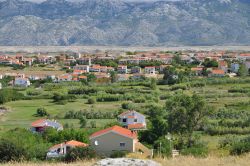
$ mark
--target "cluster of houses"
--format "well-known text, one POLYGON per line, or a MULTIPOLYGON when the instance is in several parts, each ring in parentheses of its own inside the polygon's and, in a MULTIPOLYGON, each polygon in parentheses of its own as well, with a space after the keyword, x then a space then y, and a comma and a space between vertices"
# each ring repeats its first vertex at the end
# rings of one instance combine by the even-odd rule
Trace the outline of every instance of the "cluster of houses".
MULTIPOLYGON (((70 69, 71 72, 58 75, 51 74, 43 75, 35 74, 25 75, 21 72, 17 73, 0 73, 0 79, 4 76, 12 76, 15 78, 12 84, 19 86, 30 86, 30 80, 39 80, 49 78, 56 82, 71 81, 76 81, 87 80, 86 73, 91 73, 95 75, 98 80, 103 78, 110 79, 111 76, 110 71, 116 71, 117 75, 116 77, 117 81, 122 81, 130 79, 138 79, 146 77, 154 77, 158 78, 159 74, 161 74, 165 68, 171 64, 175 55, 174 53, 170 53, 155 51, 151 52, 137 52, 132 55, 123 55, 122 52, 118 55, 106 53, 85 54, 77 53, 56 55, 44 54, 40 54, 33 56, 28 55, 24 56, 19 54, 15 55, 10 55, 0 54, 0 65, 23 65, 28 66, 41 64, 43 65, 52 66, 59 63, 63 65, 63 68, 70 69), (114 61, 118 63, 118 67, 104 66, 94 63, 98 61, 104 61, 106 60, 114 61), (139 64, 150 61, 155 61, 160 62, 161 65, 155 66, 146 66, 141 68, 139 64)), ((244 64, 249 71, 250 67, 250 53, 214 51, 205 52, 183 51, 180 55, 180 60, 186 63, 198 62, 200 64, 190 69, 196 76, 202 76, 204 68, 202 65, 205 59, 209 59, 217 61, 219 65, 215 68, 206 68, 207 71, 210 77, 222 77, 226 75, 233 76, 239 71, 240 64, 244 64), (230 66, 228 63, 229 60, 230 66)))
MULTIPOLYGON (((66 141, 55 145, 48 149, 47 158, 51 158, 64 156, 68 151, 69 149, 77 147, 82 147, 91 146, 96 152, 98 154, 102 156, 109 156, 113 153, 117 151, 124 151, 133 153, 134 152, 143 153, 147 156, 152 156, 152 151, 147 148, 142 144, 138 140, 137 132, 141 130, 146 130, 146 121, 145 116, 133 110, 128 111, 124 112, 118 116, 118 121, 120 122, 121 126, 116 125, 96 132, 89 136, 90 144, 88 144, 74 140, 66 141)), ((58 131, 63 130, 63 126, 58 122, 54 120, 45 119, 41 119, 36 121, 31 124, 31 131, 34 132, 39 133, 43 132, 46 128, 51 127, 58 131)))

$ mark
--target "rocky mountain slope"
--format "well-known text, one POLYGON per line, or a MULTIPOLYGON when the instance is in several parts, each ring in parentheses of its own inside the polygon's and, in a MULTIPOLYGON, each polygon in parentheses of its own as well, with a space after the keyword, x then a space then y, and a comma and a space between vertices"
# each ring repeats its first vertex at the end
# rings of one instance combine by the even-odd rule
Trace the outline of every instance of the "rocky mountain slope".
POLYGON ((80 2, 71 2, 64 0, 48 0, 41 3, 36 3, 19 0, 5 0, 0 3, 0 45, 84 45, 115 45, 162 46, 191 45, 250 45, 250 0, 191 0, 169 1, 145 2, 127 2, 123 0, 83 0, 80 2))

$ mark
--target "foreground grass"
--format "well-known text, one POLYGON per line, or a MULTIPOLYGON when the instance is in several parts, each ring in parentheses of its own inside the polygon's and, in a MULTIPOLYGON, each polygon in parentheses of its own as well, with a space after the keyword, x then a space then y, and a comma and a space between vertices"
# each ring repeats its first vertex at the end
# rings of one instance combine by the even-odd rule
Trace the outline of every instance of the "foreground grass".
POLYGON ((242 156, 238 157, 234 156, 220 157, 211 157, 203 158, 187 157, 181 156, 174 159, 157 159, 155 160, 163 165, 161 166, 249 166, 250 160, 250 155, 245 155, 247 156, 242 156))
MULTIPOLYGON (((222 157, 216 157, 198 158, 193 157, 189 156, 180 156, 176 158, 170 159, 162 159, 158 158, 154 160, 161 164, 163 166, 249 166, 250 160, 250 154, 247 155, 238 157, 234 156, 222 157)), ((44 162, 34 163, 11 163, 3 164, 3 166, 7 166, 11 165, 16 166, 90 166, 97 162, 97 160, 92 160, 88 161, 81 161, 69 164, 63 163, 48 163, 44 162)))

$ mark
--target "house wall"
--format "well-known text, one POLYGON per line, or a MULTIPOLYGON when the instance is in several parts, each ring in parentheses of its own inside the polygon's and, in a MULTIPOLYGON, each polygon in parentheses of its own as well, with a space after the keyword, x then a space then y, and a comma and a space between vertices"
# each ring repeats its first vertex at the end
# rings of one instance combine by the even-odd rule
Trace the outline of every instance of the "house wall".
POLYGON ((113 132, 110 132, 95 138, 91 138, 90 141, 91 145, 99 155, 105 156, 109 156, 115 151, 123 151, 134 152, 134 139, 123 136, 113 132), (122 142, 125 143, 125 147, 120 147, 120 143, 122 142), (98 145, 95 145, 95 141, 99 142, 98 143, 98 145))
POLYGON ((146 125, 145 118, 145 116, 139 113, 135 112, 130 112, 132 113, 127 114, 124 116, 118 117, 120 118, 119 121, 124 125, 128 125, 132 124, 141 123, 146 125), (127 120, 127 122, 125 123, 123 123, 123 118, 126 118, 127 120), (127 118, 130 116, 134 116, 136 118, 127 118), (134 122, 134 119, 137 119, 137 122, 134 122))

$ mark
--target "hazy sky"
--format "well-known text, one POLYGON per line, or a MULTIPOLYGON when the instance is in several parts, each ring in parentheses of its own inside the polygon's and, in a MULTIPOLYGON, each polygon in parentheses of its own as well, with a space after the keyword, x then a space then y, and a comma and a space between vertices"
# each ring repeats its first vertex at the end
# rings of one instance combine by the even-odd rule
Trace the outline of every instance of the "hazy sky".
MULTIPOLYGON (((129 1, 127 2, 131 1, 134 2, 132 1, 142 2, 146 2, 159 1, 181 1, 179 0, 122 0, 125 1, 129 1)), ((47 0, 23 0, 26 1, 39 2, 45 1, 47 0)), ((69 1, 85 1, 83 0, 66 0, 69 1)), ((0 1, 4 1, 5 0, 0 0, 0 1)))

